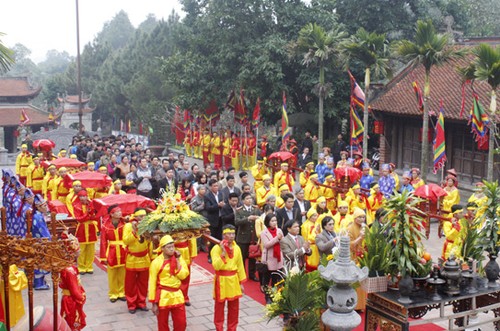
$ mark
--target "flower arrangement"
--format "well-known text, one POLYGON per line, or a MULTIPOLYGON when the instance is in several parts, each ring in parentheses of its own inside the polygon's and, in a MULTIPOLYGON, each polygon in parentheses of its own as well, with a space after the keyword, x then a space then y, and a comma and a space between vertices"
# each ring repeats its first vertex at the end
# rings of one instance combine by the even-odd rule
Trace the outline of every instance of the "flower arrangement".
POLYGON ((138 234, 151 233, 158 231, 171 234, 176 232, 194 230, 199 230, 208 226, 208 223, 203 216, 190 210, 186 202, 181 199, 180 194, 174 194, 164 191, 162 194, 162 198, 160 199, 156 210, 146 216, 144 220, 139 223, 138 228, 138 234))

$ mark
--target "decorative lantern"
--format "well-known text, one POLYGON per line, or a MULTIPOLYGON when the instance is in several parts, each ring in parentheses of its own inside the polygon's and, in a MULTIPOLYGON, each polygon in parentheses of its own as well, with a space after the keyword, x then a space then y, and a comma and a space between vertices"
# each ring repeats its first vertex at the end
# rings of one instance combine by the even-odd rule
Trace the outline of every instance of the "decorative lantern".
POLYGON ((375 120, 374 122, 373 133, 376 134, 384 134, 384 132, 385 126, 383 121, 379 120, 375 120))

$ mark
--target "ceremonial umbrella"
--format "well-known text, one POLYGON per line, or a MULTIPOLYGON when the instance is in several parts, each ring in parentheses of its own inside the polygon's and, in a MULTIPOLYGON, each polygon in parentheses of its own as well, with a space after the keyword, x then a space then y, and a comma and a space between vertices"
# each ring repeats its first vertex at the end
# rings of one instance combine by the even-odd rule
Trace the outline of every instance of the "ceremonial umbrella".
POLYGON ((131 194, 112 194, 101 198, 92 200, 93 207, 97 212, 96 217, 100 217, 108 214, 108 207, 117 203, 121 209, 123 215, 129 215, 133 213, 135 209, 139 207, 152 209, 156 209, 156 205, 154 201, 148 198, 139 195, 131 194))
POLYGON ((54 164, 58 169, 62 167, 66 167, 79 168, 85 166, 86 166, 86 164, 76 159, 66 158, 58 158, 46 163, 47 165, 54 164))
POLYGON ((52 140, 46 139, 38 139, 33 142, 33 147, 44 151, 48 151, 52 150, 56 146, 54 142, 52 140))
POLYGON ((419 187, 414 191, 414 195, 424 199, 428 199, 432 201, 433 202, 437 202, 439 198, 447 195, 447 193, 443 188, 436 184, 431 183, 419 187))
POLYGON ((346 167, 341 167, 337 168, 334 170, 335 176, 337 179, 341 179, 343 177, 347 177, 351 183, 356 181, 361 178, 362 172, 357 168, 348 166, 346 167))
POLYGON ((83 188, 99 188, 110 187, 112 183, 112 179, 108 175, 89 171, 82 171, 65 176, 65 184, 67 187, 71 187, 72 182, 76 180, 81 181, 83 188))

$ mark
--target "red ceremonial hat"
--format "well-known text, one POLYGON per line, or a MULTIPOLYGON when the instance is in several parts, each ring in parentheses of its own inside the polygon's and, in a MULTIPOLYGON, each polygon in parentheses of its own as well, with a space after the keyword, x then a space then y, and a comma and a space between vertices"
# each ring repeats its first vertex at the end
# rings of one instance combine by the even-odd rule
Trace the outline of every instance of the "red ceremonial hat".
POLYGON ((447 170, 447 172, 448 174, 453 176, 456 177, 457 177, 457 174, 455 169, 454 168, 447 170))

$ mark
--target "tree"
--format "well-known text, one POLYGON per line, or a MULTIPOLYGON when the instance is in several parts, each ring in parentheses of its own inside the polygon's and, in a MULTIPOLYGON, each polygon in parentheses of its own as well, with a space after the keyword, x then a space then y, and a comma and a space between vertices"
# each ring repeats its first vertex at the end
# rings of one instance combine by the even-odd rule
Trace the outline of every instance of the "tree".
POLYGON ((370 96, 370 86, 371 72, 373 71, 375 77, 385 77, 389 71, 388 46, 388 42, 385 34, 378 34, 374 32, 370 33, 361 27, 349 40, 342 44, 342 48, 347 60, 347 65, 351 62, 359 63, 365 70, 365 98, 363 122, 365 131, 363 137, 363 158, 367 158, 368 144, 368 125, 369 113, 368 109, 370 96))
POLYGON ((487 82, 491 88, 490 115, 490 126, 487 171, 487 180, 491 182, 493 179, 495 140, 497 134, 496 111, 497 106, 496 99, 496 91, 500 83, 500 47, 493 48, 493 47, 487 44, 479 44, 472 52, 474 59, 467 67, 459 68, 459 72, 462 76, 464 80, 478 80, 487 82))
POLYGON ((319 98, 318 127, 318 150, 322 151, 323 145, 323 125, 324 119, 323 104, 327 91, 328 87, 325 83, 325 68, 328 62, 332 60, 331 58, 339 53, 338 46, 346 34, 338 28, 334 30, 327 32, 320 26, 315 23, 309 23, 300 30, 297 45, 298 50, 303 53, 303 64, 307 66, 313 65, 319 67, 319 82, 317 86, 317 93, 319 98))
POLYGON ((409 65, 416 64, 420 64, 424 66, 425 70, 424 99, 424 104, 422 134, 421 169, 421 178, 425 181, 427 177, 428 169, 429 145, 428 139, 429 123, 429 111, 427 103, 430 95, 430 76, 432 67, 436 65, 442 65, 460 56, 464 53, 456 49, 451 45, 449 36, 445 34, 437 34, 437 33, 431 20, 423 21, 419 20, 416 25, 414 41, 402 40, 396 44, 396 52, 401 58, 409 63, 409 65))
MULTIPOLYGON (((1 40, 0 41, 0 71, 6 71, 9 69, 10 65, 14 63, 13 55, 13 51, 8 48, 4 45, 3 44, 1 40)), ((0 32, 0 37, 6 34, 0 32)))

